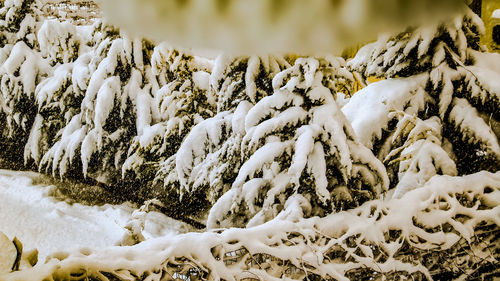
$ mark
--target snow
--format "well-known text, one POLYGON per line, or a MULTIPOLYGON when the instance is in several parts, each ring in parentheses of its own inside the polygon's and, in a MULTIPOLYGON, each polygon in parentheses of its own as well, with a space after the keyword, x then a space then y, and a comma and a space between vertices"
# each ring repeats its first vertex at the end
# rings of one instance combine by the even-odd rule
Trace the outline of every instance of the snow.
MULTIPOLYGON (((103 132, 102 128, 97 128, 89 131, 84 137, 81 143, 81 158, 83 174, 86 178, 88 171, 89 165, 92 155, 97 151, 102 148, 102 140, 103 132)), ((52 163, 57 164, 55 161, 52 163)), ((79 137, 78 140, 79 143, 79 137)))
POLYGON ((37 114, 34 121, 32 129, 31 129, 29 137, 25 147, 24 154, 24 159, 26 163, 30 158, 34 160, 36 162, 34 163, 39 163, 40 159, 40 153, 39 146, 38 144, 42 137, 41 130, 41 128, 43 124, 43 119, 41 115, 37 114))
POLYGON ((280 109, 286 105, 296 105, 302 103, 302 97, 295 95, 290 95, 283 91, 278 91, 272 95, 263 98, 254 106, 250 109, 245 120, 245 130, 248 131, 253 127, 257 125, 262 119, 280 109))
MULTIPOLYGON (((141 144, 144 148, 147 144, 142 143, 150 143, 151 139, 153 138, 152 134, 144 134, 151 127, 152 119, 152 107, 153 99, 150 93, 150 87, 145 87, 145 89, 141 89, 140 85, 142 82, 142 76, 140 72, 134 69, 130 81, 128 90, 129 92, 128 96, 136 95, 133 99, 135 102, 137 118, 136 119, 136 124, 137 132, 138 136, 141 136, 141 144), (145 139, 149 139, 149 141, 143 140, 145 139)), ((118 87, 118 91, 120 90, 118 87)))
POLYGON ((260 65, 260 59, 255 56, 250 57, 250 58, 248 62, 248 66, 247 71, 245 75, 246 95, 249 97, 251 102, 254 103, 256 102, 255 97, 256 99, 257 87, 255 82, 255 78, 259 71, 260 65))
POLYGON ((494 19, 500 19, 500 9, 498 9, 494 11, 493 12, 491 17, 494 19))
POLYGON ((312 153, 315 148, 315 140, 320 132, 319 126, 315 124, 311 125, 305 125, 300 127, 297 131, 296 136, 296 140, 294 146, 295 153, 293 156, 291 164, 289 168, 288 167, 288 172, 291 176, 293 183, 298 185, 299 179, 302 174, 302 172, 305 168, 310 154, 312 153))
POLYGON ((102 129, 110 113, 113 108, 116 96, 120 93, 121 87, 119 77, 114 76, 106 79, 101 87, 98 92, 93 110, 95 111, 95 115, 94 120, 96 129, 102 129))
POLYGON ((71 81, 72 72, 74 68, 73 64, 69 63, 63 65, 59 67, 54 71, 53 76, 49 78, 44 80, 37 85, 35 92, 36 97, 36 101, 39 110, 44 105, 52 102, 54 97, 56 93, 60 91, 62 85, 66 84, 69 81, 71 81))
POLYGON ((74 66, 72 78, 72 82, 75 93, 82 93, 86 91, 88 83, 90 79, 90 72, 89 65, 92 59, 92 55, 88 53, 80 56, 78 58, 74 63, 74 66))
POLYGON ((352 96, 348 104, 343 107, 342 111, 350 122, 360 142, 369 148, 372 148, 375 141, 381 138, 383 129, 387 129, 387 124, 390 119, 389 113, 406 110, 404 112, 416 114, 423 109, 426 94, 424 89, 428 74, 422 74, 410 79, 399 78, 397 79, 390 79, 371 84, 358 92, 352 96))
POLYGON ((205 145, 211 146, 220 144, 222 135, 222 125, 225 124, 230 125, 232 115, 227 112, 222 112, 212 118, 203 121, 193 127, 178 150, 176 157, 176 170, 182 187, 190 191, 193 187, 188 184, 188 181, 193 180, 196 176, 191 173, 199 164, 203 162, 207 152, 205 149, 205 145))
POLYGON ((75 155, 76 148, 81 144, 85 136, 86 127, 81 124, 80 116, 76 114, 71 120, 65 128, 63 129, 61 139, 49 149, 47 153, 43 157, 41 161, 41 167, 46 165, 46 172, 52 170, 54 176, 57 169, 59 162, 61 163, 59 166, 61 178, 64 175, 67 168, 67 164, 71 164, 72 159, 75 155))
POLYGON ((441 148, 440 144, 425 140, 418 140, 416 143, 402 151, 402 157, 412 157, 411 160, 402 161, 400 167, 400 174, 402 175, 394 191, 393 198, 401 198, 406 193, 411 190, 422 186, 440 171, 441 173, 451 175, 457 175, 455 164, 449 157, 447 153, 441 148))
POLYGON ((80 47, 80 41, 76 32, 76 27, 72 24, 68 22, 64 22, 62 23, 57 20, 45 20, 43 23, 38 32, 37 36, 42 53, 45 57, 49 57, 54 62, 58 61, 66 63, 78 55, 78 51, 80 47))
POLYGON ((474 66, 476 66, 483 69, 487 69, 495 72, 500 73, 500 54, 498 53, 492 53, 475 51, 471 51, 471 54, 474 59, 474 66))
POLYGON ((201 89, 204 90, 209 90, 209 84, 210 74, 204 71, 197 71, 193 73, 193 80, 196 86, 201 89))
POLYGON ((190 230, 186 225, 156 212, 138 213, 134 205, 130 203, 119 205, 88 206, 77 203, 68 203, 64 201, 60 201, 54 197, 55 186, 43 183, 43 176, 32 172, 16 172, 0 169, 0 231, 6 234, 11 240, 16 236, 23 244, 25 250, 36 248, 39 252, 39 261, 44 263, 46 256, 63 251, 75 251, 82 247, 89 248, 101 248, 113 246, 121 243, 128 233, 126 226, 132 221, 142 214, 143 229, 142 234, 147 239, 158 237, 166 237, 190 230))
POLYGON ((232 128, 235 134, 244 134, 245 132, 245 119, 249 111, 252 107, 253 106, 250 102, 246 101, 241 101, 238 105, 233 115, 232 120, 232 128))
MULTIPOLYGON (((243 140, 243 143, 248 143, 246 149, 249 151, 254 151, 255 146, 257 146, 262 139, 264 137, 274 131, 282 130, 285 127, 291 124, 295 125, 304 120, 307 116, 307 112, 303 108, 299 107, 291 107, 276 115, 276 117, 267 120, 262 122, 256 126, 249 129, 243 140)), ((249 115, 255 112, 255 111, 250 110, 249 115)))
MULTIPOLYGON (((275 273, 293 266, 301 268, 307 260, 307 270, 324 278, 335 276, 340 280, 349 280, 346 276, 347 271, 365 268, 381 273, 400 272, 420 272, 430 280, 431 272, 421 264, 421 260, 407 259, 406 253, 412 249, 428 251, 430 255, 441 249, 468 251, 467 243, 456 244, 459 240, 472 242, 474 238, 474 229, 484 223, 498 227, 500 223, 499 217, 500 173, 482 172, 462 177, 435 176, 423 187, 409 192, 399 199, 374 200, 355 209, 332 214, 323 218, 297 219, 293 212, 306 208, 298 206, 307 202, 300 196, 293 197, 287 203, 282 216, 258 226, 244 229, 237 228, 154 238, 131 247, 88 248, 82 251, 69 251, 62 255, 54 255, 52 259, 31 269, 9 275, 6 280, 22 280, 43 279, 56 273, 64 277, 84 265, 89 276, 99 276, 99 271, 131 277, 131 273, 141 276, 148 276, 152 280, 161 280, 161 271, 181 273, 175 269, 179 263, 186 269, 190 267, 209 272, 208 279, 238 280, 242 272, 252 272, 264 280, 272 280, 275 273), (269 267, 256 270, 250 261, 260 254, 269 257, 265 262, 269 267), (352 261, 346 263, 330 254, 335 250, 349 256, 352 261), (228 257, 239 257, 246 262, 226 263, 228 257), (385 253, 381 259, 375 252, 377 247, 385 253), (279 261, 280 265, 273 263, 272 259, 279 261), (439 227, 448 224, 450 229, 439 227)), ((494 258, 485 245, 489 241, 481 241, 474 253, 486 259, 494 258)), ((235 196, 228 191, 226 197, 235 196)))
MULTIPOLYGON (((476 78, 480 82, 483 87, 493 95, 496 95, 497 98, 500 99, 500 79, 498 79, 500 73, 500 69, 494 70, 488 68, 477 66, 468 66, 467 68, 476 78)), ((491 56, 491 59, 495 58, 497 60, 491 60, 491 63, 498 67, 500 64, 500 54, 496 54, 499 56, 491 56)))
POLYGON ((466 99, 455 98, 453 103, 454 106, 450 113, 450 119, 454 121, 461 130, 469 133, 473 135, 475 140, 479 140, 487 145, 488 150, 490 150, 495 156, 500 158, 500 146, 497 138, 493 132, 491 128, 482 118, 478 116, 477 111, 474 107, 472 107, 466 99))
POLYGON ((316 187, 316 192, 318 196, 325 204, 328 199, 330 195, 328 189, 327 191, 328 181, 326 175, 326 171, 327 171, 326 167, 325 155, 323 145, 319 142, 314 143, 314 148, 311 155, 308 160, 308 172, 314 176, 316 187))

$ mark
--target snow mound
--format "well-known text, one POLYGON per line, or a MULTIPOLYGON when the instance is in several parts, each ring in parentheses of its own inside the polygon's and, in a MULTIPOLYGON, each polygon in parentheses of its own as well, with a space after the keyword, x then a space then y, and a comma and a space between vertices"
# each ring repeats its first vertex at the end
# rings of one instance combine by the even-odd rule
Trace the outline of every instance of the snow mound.
POLYGON ((49 186, 35 182, 41 176, 35 173, 15 172, 0 170, 0 230, 10 238, 16 237, 23 242, 25 249, 37 248, 39 253, 39 261, 44 261, 47 256, 55 252, 86 247, 97 248, 111 246, 122 243, 129 234, 128 228, 138 220, 142 225, 141 235, 146 239, 171 235, 188 230, 184 224, 175 221, 155 212, 140 212, 130 203, 119 205, 87 206, 76 203, 72 204, 57 200, 50 195, 54 193, 55 186, 49 186))

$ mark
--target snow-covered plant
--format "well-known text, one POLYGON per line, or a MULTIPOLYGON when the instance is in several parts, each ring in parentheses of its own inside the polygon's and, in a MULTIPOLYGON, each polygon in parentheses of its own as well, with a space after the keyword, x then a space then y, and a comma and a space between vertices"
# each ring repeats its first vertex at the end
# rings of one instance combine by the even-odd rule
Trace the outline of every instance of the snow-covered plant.
POLYGON ((337 57, 329 55, 324 57, 319 58, 321 66, 321 70, 323 74, 323 79, 322 84, 329 89, 333 93, 336 100, 340 107, 346 103, 346 99, 354 94, 356 88, 354 75, 346 68, 346 64, 345 60, 341 57, 337 57))
POLYGON ((82 100, 89 82, 92 69, 90 53, 81 54, 80 50, 83 43, 74 26, 67 22, 62 23, 57 20, 48 20, 43 23, 38 32, 38 37, 41 54, 54 66, 54 72, 46 79, 37 85, 35 93, 38 111, 24 153, 25 164, 33 160, 35 164, 39 164, 42 156, 53 146, 60 136, 61 131, 70 121, 76 115, 80 113, 82 100))
POLYGON ((132 170, 139 174, 142 164, 149 162, 158 163, 175 154, 185 136, 189 133, 192 127, 215 114, 215 97, 209 89, 209 79, 211 68, 211 62, 205 59, 186 54, 172 48, 164 43, 154 48, 151 59, 151 65, 155 83, 151 88, 152 95, 141 96, 137 103, 138 114, 137 125, 138 132, 128 152, 128 159, 123 167, 123 171, 132 170))
POLYGON ((211 88, 218 94, 217 107, 217 112, 230 111, 234 111, 241 101, 247 101, 254 104, 272 92, 272 78, 278 73, 291 65, 284 57, 268 55, 270 56, 233 57, 225 55, 219 55, 216 61, 214 70, 210 80, 211 88))
POLYGON ((95 21, 92 27, 91 37, 88 43, 89 46, 95 46, 93 47, 100 45, 103 41, 108 40, 113 40, 119 37, 120 37, 120 31, 117 27, 106 22, 105 19, 100 19, 95 21))
MULTIPOLYGON (((2 58, 0 70, 0 122, 5 125, 0 129, 0 143, 6 146, 2 150, 2 154, 6 153, 11 155, 17 159, 22 159, 22 144, 26 143, 32 125, 36 114, 35 95, 35 88, 51 71, 49 63, 43 59, 39 53, 31 49, 22 41, 14 45, 6 45, 2 50, 6 56, 2 58)), ((23 161, 17 161, 19 164, 23 161)))
POLYGON ((418 117, 420 112, 424 112, 430 97, 421 84, 428 78, 425 74, 409 78, 391 79, 372 84, 355 94, 342 109, 351 123, 361 142, 376 153, 377 157, 386 164, 389 177, 393 186, 397 186, 394 196, 399 196, 404 192, 422 185, 433 176, 437 174, 456 175, 455 163, 451 158, 453 154, 446 139, 442 137, 442 123, 437 116, 422 119, 418 117))
POLYGON ((158 77, 160 88, 175 80, 179 80, 180 81, 190 79, 194 79, 195 85, 206 90, 208 81, 201 75, 200 79, 195 79, 193 73, 201 71, 209 72, 210 73, 213 67, 213 62, 212 60, 200 57, 175 49, 166 43, 162 43, 155 47, 151 57, 151 64, 154 72, 158 77))
POLYGON ((192 128, 175 155, 163 162, 155 180, 171 193, 180 195, 183 201, 189 202, 197 197, 212 204, 225 192, 229 190, 243 161, 240 146, 245 133, 244 120, 249 109, 257 102, 265 96, 269 95, 273 76, 290 65, 283 57, 273 56, 231 57, 221 54, 215 61, 213 70, 209 78, 210 92, 217 103, 214 109, 218 114, 213 117, 204 120, 192 128))
MULTIPOLYGON (((83 42, 76 33, 75 27, 68 23, 62 23, 55 21, 47 21, 42 26, 38 34, 42 54, 47 57, 51 64, 64 63, 55 65, 53 73, 46 79, 37 85, 35 93, 38 112, 31 130, 30 136, 25 148, 24 155, 25 163, 32 161, 41 167, 40 162, 45 154, 52 148, 51 154, 45 156, 45 161, 56 161, 50 164, 54 170, 58 165, 67 166, 72 163, 76 174, 81 173, 81 165, 77 164, 81 161, 73 161, 77 156, 82 130, 77 134, 66 132, 74 137, 72 141, 66 136, 67 140, 63 150, 59 150, 58 154, 67 153, 65 158, 61 155, 54 155, 57 149, 53 147, 61 138, 63 129, 69 124, 73 117, 81 112, 81 103, 87 91, 91 77, 96 71, 100 64, 106 56, 112 44, 112 39, 119 38, 114 33, 110 34, 105 31, 112 28, 99 22, 93 26, 89 49, 93 48, 90 52, 81 53, 83 42), (107 41, 102 38, 103 32, 108 36, 107 41), (65 159, 62 164, 58 164, 61 158, 65 159)), ((74 122, 71 130, 76 130, 74 122)), ((48 169, 48 163, 44 163, 48 169)))
POLYGON ((60 22, 57 20, 45 20, 39 30, 37 36, 41 52, 45 57, 49 58, 52 64, 73 62, 79 55, 79 50, 81 41, 78 37, 75 26, 68 22, 60 22))
MULTIPOLYGON (((467 8, 465 13, 439 25, 412 28, 395 36, 383 36, 376 42, 363 47, 348 65, 351 70, 357 71, 365 77, 374 76, 389 79, 372 84, 355 95, 343 109, 354 129, 364 144, 373 149, 381 161, 389 154, 393 156, 407 150, 402 155, 412 163, 423 163, 415 149, 404 143, 417 135, 422 135, 420 123, 434 124, 434 131, 439 132, 433 140, 434 148, 441 147, 439 153, 433 149, 435 155, 428 159, 441 160, 428 162, 435 167, 430 169, 434 171, 423 178, 428 179, 433 173, 453 175, 457 173, 450 163, 453 158, 459 174, 470 173, 482 170, 496 171, 500 170, 500 148, 498 139, 489 123, 499 121, 500 95, 500 87, 495 86, 494 75, 474 65, 474 56, 479 48, 479 36, 484 28, 480 18, 467 8), (398 137, 396 131, 402 126, 398 111, 417 120, 411 127, 417 129, 414 133, 408 132, 399 145, 390 140, 398 137)), ((406 168, 400 167, 399 182, 405 177, 406 168)), ((424 181, 413 179, 412 188, 422 185, 424 181)), ((399 177, 394 177, 393 185, 397 184, 399 177)))
POLYGON ((84 95, 76 82, 79 71, 86 59, 84 55, 74 63, 63 64, 57 67, 52 75, 37 85, 35 93, 36 99, 36 106, 38 109, 30 134, 28 141, 25 146, 24 155, 25 165, 31 161, 38 165, 42 157, 60 138, 61 130, 69 124, 73 117, 81 112, 81 105, 84 95))
POLYGON ((244 280, 249 277, 258 280, 383 280, 493 280, 498 274, 499 233, 500 173, 483 172, 461 177, 437 176, 426 183, 424 187, 408 192, 401 199, 375 200, 354 209, 332 214, 323 218, 315 217, 294 222, 277 218, 258 227, 240 229, 234 228, 216 232, 194 233, 147 240, 135 246, 92 249, 55 254, 33 268, 7 275, 5 279, 24 280, 36 279, 73 280, 133 280, 137 279, 156 280, 172 279, 193 280, 244 280))
POLYGON ((0 129, 0 143, 2 147, 2 155, 7 156, 13 165, 21 163, 22 147, 19 143, 25 143, 29 134, 30 129, 36 113, 36 108, 34 104, 34 93, 36 85, 51 72, 50 66, 44 61, 36 50, 37 46, 36 36, 37 26, 37 21, 39 17, 39 2, 31 0, 21 1, 8 0, 0 2, 0 88, 1 92, 0 101, 0 122, 5 125, 0 129))
POLYGON ((438 117, 434 116, 426 120, 422 120, 417 117, 406 114, 401 114, 390 144, 394 149, 387 155, 384 162, 390 167, 394 165, 398 175, 398 179, 391 179, 397 183, 395 190, 394 197, 399 198, 408 191, 416 187, 422 186, 435 175, 449 175, 456 176, 457 172, 455 162, 450 156, 453 152, 445 150, 447 144, 443 144, 442 129, 441 123, 438 117))
MULTIPOLYGON (((72 91, 75 99, 82 95, 80 107, 74 111, 75 115, 63 119, 59 116, 60 120, 67 124, 57 134, 57 142, 44 154, 40 163, 40 168, 44 167, 54 173, 58 172, 60 176, 65 175, 69 168, 81 167, 84 176, 90 174, 94 178, 106 183, 121 174, 121 165, 125 159, 131 140, 136 133, 136 112, 138 96, 142 94, 149 94, 149 88, 144 86, 147 82, 146 71, 143 62, 143 53, 144 43, 140 40, 131 40, 123 36, 112 40, 107 38, 99 42, 90 53, 79 57, 74 64, 71 76, 72 87, 66 89, 72 91)), ((55 82, 57 95, 59 103, 64 103, 65 84, 55 82)), ((45 100, 41 104, 54 95, 50 87, 50 81, 45 85, 41 85, 40 94, 45 94, 45 100)), ((66 75, 64 80, 69 83, 70 76, 66 75)))
POLYGON ((14 44, 18 41, 23 41, 31 48, 37 46, 36 35, 38 26, 37 26, 41 16, 40 8, 41 4, 39 0, 5 0, 0 2, 0 46, 2 47, 8 44, 14 44))
POLYGON ((357 141, 353 131, 334 99, 334 93, 323 85, 324 78, 322 67, 332 67, 327 61, 301 58, 296 60, 294 65, 276 75, 273 80, 274 93, 261 99, 256 105, 249 109, 244 121, 244 135, 241 146, 242 153, 246 156, 229 191, 222 196, 211 209, 208 220, 208 227, 260 224, 278 215, 283 210, 295 205, 295 213, 283 213, 282 216, 323 216, 335 210, 355 206, 378 196, 388 188, 388 179, 382 163, 375 158, 369 149, 363 146, 357 141))

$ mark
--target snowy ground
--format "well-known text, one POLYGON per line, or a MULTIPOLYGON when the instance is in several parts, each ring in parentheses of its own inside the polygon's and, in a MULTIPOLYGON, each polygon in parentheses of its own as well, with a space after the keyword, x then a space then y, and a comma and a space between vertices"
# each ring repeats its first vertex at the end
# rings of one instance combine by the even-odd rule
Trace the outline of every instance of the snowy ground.
MULTIPOLYGON (((82 247, 99 248, 119 244, 123 237, 127 235, 126 225, 137 217, 136 208, 131 204, 95 206, 87 206, 76 203, 72 204, 58 200, 51 196, 56 186, 40 183, 41 176, 35 173, 0 170, 0 231, 5 233, 11 239, 17 237, 23 244, 26 250, 37 248, 39 252, 39 260, 44 261, 46 256, 59 251, 66 251, 82 247)), ((143 236, 149 238, 179 234, 190 230, 186 225, 156 212, 140 213, 144 226, 143 236)))

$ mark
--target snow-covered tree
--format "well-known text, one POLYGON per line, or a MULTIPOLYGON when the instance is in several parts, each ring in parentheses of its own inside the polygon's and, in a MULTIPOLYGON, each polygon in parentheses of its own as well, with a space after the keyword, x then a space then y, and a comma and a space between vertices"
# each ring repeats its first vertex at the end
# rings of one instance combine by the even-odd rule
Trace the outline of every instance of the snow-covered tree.
POLYGON ((37 85, 35 92, 36 102, 38 111, 26 145, 24 154, 25 164, 29 164, 32 160, 37 166, 43 155, 54 145, 58 138, 58 134, 76 114, 80 113, 80 108, 84 93, 90 78, 89 68, 90 60, 90 54, 83 54, 79 57, 81 48, 84 52, 85 39, 78 35, 75 26, 67 22, 62 23, 57 20, 46 20, 39 29, 37 38, 42 56, 47 59, 54 68, 53 73, 46 79, 37 85))
POLYGON ((384 166, 373 155, 370 150, 363 146, 357 141, 353 131, 334 99, 335 92, 325 87, 324 70, 332 67, 331 61, 301 58, 296 60, 294 65, 276 75, 273 80, 274 94, 263 98, 250 108, 240 126, 245 133, 241 145, 241 150, 244 160, 230 189, 212 207, 208 220, 208 227, 260 224, 278 215, 294 218, 319 215, 323 216, 335 210, 355 206, 376 197, 387 189, 388 181, 384 166))
POLYGON ((47 57, 53 65, 57 63, 66 63, 73 62, 79 55, 79 49, 82 44, 78 34, 74 25, 68 22, 60 22, 57 20, 45 20, 43 23, 38 32, 37 37, 40 49, 44 57, 47 57))
POLYGON ((31 48, 37 47, 36 34, 40 20, 41 14, 40 10, 41 4, 39 0, 6 0, 0 2, 0 46, 3 47, 8 44, 15 44, 15 42, 22 41, 31 48))
POLYGON ((267 56, 235 57, 224 55, 219 55, 215 63, 216 67, 210 79, 211 87, 218 95, 218 112, 229 111, 234 111, 242 101, 247 101, 253 104, 272 93, 272 78, 285 68, 289 67, 289 63, 286 58, 278 56, 267 56))
POLYGON ((374 76, 388 79, 370 85, 353 96, 343 110, 363 144, 372 149, 393 171, 391 176, 392 185, 398 185, 397 196, 411 188, 419 187, 435 174, 447 174, 451 175, 473 173, 481 170, 498 171, 500 167, 500 150, 498 139, 490 124, 499 121, 500 95, 500 87, 495 87, 488 71, 474 66, 474 56, 479 48, 479 38, 483 25, 479 17, 467 8, 466 13, 440 25, 412 28, 395 36, 383 36, 376 42, 363 47, 349 64, 350 69, 360 73, 365 77, 374 76))
POLYGON ((40 83, 35 90, 36 102, 35 109, 38 109, 28 140, 25 146, 24 155, 25 164, 29 164, 32 162, 37 165, 39 164, 42 156, 54 145, 57 140, 59 131, 65 127, 74 116, 80 112, 80 104, 84 96, 73 90, 72 80, 73 64, 66 64, 57 68, 51 76, 40 83))
POLYGON ((136 134, 137 100, 140 95, 150 95, 150 89, 147 75, 149 68, 144 65, 144 56, 148 54, 147 50, 150 45, 141 40, 134 40, 111 33, 115 36, 102 37, 102 33, 108 33, 109 29, 105 24, 97 23, 90 44, 95 43, 90 52, 80 56, 74 63, 63 65, 58 68, 60 77, 54 76, 46 83, 40 85, 39 96, 39 104, 43 109, 53 98, 56 105, 73 107, 64 118, 60 115, 51 115, 64 125, 56 134, 57 140, 43 156, 40 162, 40 167, 63 176, 70 170, 75 170, 105 183, 119 179, 121 175, 121 166, 125 159, 132 139, 136 134))
MULTIPOLYGON (((203 120, 191 129, 176 153, 162 163, 160 169, 155 178, 157 193, 167 193, 187 204, 194 202, 202 202, 204 207, 214 203, 223 193, 229 189, 236 176, 242 161, 242 156, 240 148, 242 138, 245 133, 244 126, 244 119, 247 112, 256 102, 269 93, 273 76, 280 71, 289 66, 288 62, 283 58, 276 56, 231 57, 221 54, 215 61, 214 66, 209 78, 209 98, 212 97, 216 103, 214 109, 215 116, 203 120)), ((201 211, 199 203, 193 211, 201 211)))
POLYGON ((197 215, 198 222, 208 214, 208 228, 262 225, 250 228, 236 228, 149 240, 136 246, 57 253, 31 268, 17 243, 17 254, 10 241, 3 240, 9 256, 2 269, 7 272, 27 266, 22 272, 13 272, 5 279, 104 280, 222 279, 303 280, 416 279, 486 279, 498 275, 498 211, 500 186, 498 128, 499 91, 498 74, 475 64, 484 57, 478 50, 479 20, 471 13, 438 27, 414 28, 365 47, 349 65, 363 77, 376 76, 386 78, 351 96, 355 79, 341 58, 304 58, 269 56, 231 57, 220 55, 215 61, 183 53, 164 44, 155 47, 146 40, 132 40, 112 26, 98 21, 89 37, 71 24, 49 21, 42 25, 36 22, 36 1, 0 1, 0 40, 0 124, 0 159, 20 163, 23 153, 26 165, 63 177, 87 176, 111 185, 113 194, 129 200, 160 199, 148 201, 131 217, 120 245, 133 245, 147 238, 142 232, 150 205, 181 218, 197 215), (387 190, 391 182, 395 187, 392 199, 374 200, 387 190), (481 169, 497 171, 457 176, 481 169), (5 150, 13 157, 4 157, 5 150))
POLYGON ((209 90, 209 77, 212 66, 209 60, 185 54, 172 48, 164 43, 154 48, 151 61, 155 84, 151 88, 152 95, 141 96, 137 103, 138 116, 137 123, 138 132, 128 152, 128 157, 123 168, 124 173, 130 170, 138 174, 144 174, 143 168, 145 163, 152 163, 156 165, 160 162, 175 154, 181 143, 192 127, 215 114, 216 99, 209 90))
POLYGON ((43 59, 37 49, 36 35, 39 15, 39 1, 2 1, 0 5, 0 32, 1 36, 0 61, 0 122, 5 125, 0 129, 0 143, 2 154, 9 159, 12 165, 18 165, 22 163, 22 145, 27 139, 36 114, 35 97, 35 86, 52 72, 49 63, 43 59))

